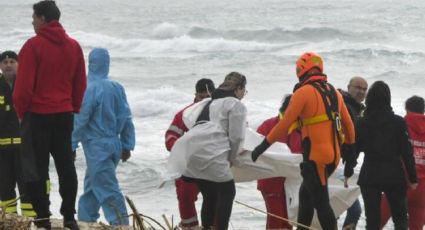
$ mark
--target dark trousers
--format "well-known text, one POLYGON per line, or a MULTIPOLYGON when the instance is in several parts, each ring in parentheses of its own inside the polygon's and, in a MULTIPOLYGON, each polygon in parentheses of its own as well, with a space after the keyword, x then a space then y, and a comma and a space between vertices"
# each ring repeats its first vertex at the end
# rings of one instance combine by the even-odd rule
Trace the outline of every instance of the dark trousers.
POLYGON ((390 186, 360 186, 362 195, 364 202, 365 207, 366 223, 366 230, 379 230, 381 222, 381 197, 382 191, 386 196, 389 203, 394 224, 395 230, 408 230, 407 205, 407 189, 405 185, 392 185, 390 186))
MULTIPOLYGON (((319 183, 310 184, 303 179, 299 192, 299 202, 298 219, 298 223, 308 226, 310 226, 314 215, 314 209, 318 210, 317 211, 318 217, 322 229, 333 230, 337 228, 336 219, 335 215, 330 205, 330 203, 327 185, 324 186, 319 183)), ((296 229, 301 230, 306 229, 302 227, 299 227, 296 229)))
POLYGON ((228 230, 228 225, 232 210, 233 202, 236 193, 234 180, 229 181, 225 182, 216 182, 205 180, 200 179, 196 179, 196 183, 203 197, 203 201, 202 205, 201 214, 202 225, 204 229, 210 229, 214 225, 214 229, 221 230, 228 230))
POLYGON ((65 113, 49 114, 41 114, 29 113, 23 118, 28 120, 22 122, 30 125, 26 127, 30 130, 22 130, 30 133, 31 143, 22 143, 25 145, 31 145, 34 158, 33 166, 38 174, 38 180, 27 181, 28 193, 34 208, 37 214, 37 218, 48 218, 50 215, 49 204, 50 206, 49 195, 49 161, 51 153, 54 160, 59 179, 59 192, 62 198, 62 202, 60 212, 64 217, 65 220, 74 220, 75 206, 77 191, 77 176, 72 153, 71 141, 73 125, 73 114, 69 112, 65 113))
POLYGON ((358 199, 356 199, 352 206, 351 206, 347 209, 346 216, 345 220, 343 224, 343 227, 345 227, 351 224, 355 224, 353 225, 356 226, 361 215, 362 210, 360 202, 358 199))
MULTIPOLYGON (((1 202, 8 203, 16 198, 16 194, 15 189, 18 184, 18 189, 21 196, 20 200, 21 204, 25 204, 29 205, 29 197, 25 195, 24 184, 22 180, 21 173, 21 169, 19 161, 19 146, 15 146, 13 147, 0 149, 0 196, 1 202)), ((12 210, 12 212, 16 212, 16 204, 10 206, 10 210, 12 210)), ((31 211, 31 207, 22 208, 23 212, 26 211, 31 211)), ((6 212, 9 213, 6 206, 6 212)))

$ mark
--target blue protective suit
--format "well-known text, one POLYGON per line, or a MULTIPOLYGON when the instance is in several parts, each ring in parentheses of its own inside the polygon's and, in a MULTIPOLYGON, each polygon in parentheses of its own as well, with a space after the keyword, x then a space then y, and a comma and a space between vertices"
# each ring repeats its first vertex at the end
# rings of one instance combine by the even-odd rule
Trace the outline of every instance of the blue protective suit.
POLYGON ((112 225, 129 225, 124 198, 121 192, 116 175, 116 168, 121 157, 122 150, 133 150, 135 143, 135 132, 130 110, 123 87, 118 83, 109 79, 108 78, 110 58, 107 49, 96 48, 92 50, 89 57, 88 86, 85 93, 82 106, 81 111, 75 118, 74 122, 73 141, 73 149, 75 150, 80 142, 82 143, 87 165, 86 173, 84 181, 84 193, 80 196, 78 210, 78 219, 82 221, 91 222, 96 222, 99 217, 99 209, 102 207, 106 220, 112 225))

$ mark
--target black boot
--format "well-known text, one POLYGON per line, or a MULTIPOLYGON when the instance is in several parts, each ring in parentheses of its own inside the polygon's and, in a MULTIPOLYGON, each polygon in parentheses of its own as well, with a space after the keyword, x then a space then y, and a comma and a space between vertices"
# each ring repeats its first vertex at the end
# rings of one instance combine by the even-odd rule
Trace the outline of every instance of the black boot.
POLYGON ((64 228, 69 228, 71 230, 78 230, 80 229, 76 220, 64 220, 63 224, 64 226, 64 228))
POLYGON ((51 224, 49 219, 48 219, 37 221, 37 220, 36 218, 34 222, 37 228, 37 229, 42 228, 46 230, 51 230, 51 224))

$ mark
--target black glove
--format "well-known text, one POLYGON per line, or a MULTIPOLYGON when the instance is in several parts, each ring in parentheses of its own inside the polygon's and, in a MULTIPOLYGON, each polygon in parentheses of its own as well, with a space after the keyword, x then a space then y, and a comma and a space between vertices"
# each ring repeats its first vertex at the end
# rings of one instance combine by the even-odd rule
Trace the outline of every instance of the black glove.
POLYGON ((344 176, 346 177, 350 177, 353 175, 354 171, 354 167, 356 166, 357 162, 357 155, 356 148, 355 144, 343 144, 341 148, 341 155, 344 165, 345 163, 344 172, 344 176))
POLYGON ((354 168, 352 167, 347 166, 349 165, 345 165, 344 170, 344 176, 347 178, 351 177, 354 173, 354 168))
POLYGON ((270 145, 265 137, 264 140, 257 146, 255 148, 252 152, 252 161, 255 162, 261 154, 262 154, 268 149, 271 144, 270 145))
POLYGON ((347 165, 347 164, 351 166, 351 167, 355 167, 357 163, 357 155, 356 148, 355 144, 343 144, 341 147, 341 157, 344 164, 347 165))

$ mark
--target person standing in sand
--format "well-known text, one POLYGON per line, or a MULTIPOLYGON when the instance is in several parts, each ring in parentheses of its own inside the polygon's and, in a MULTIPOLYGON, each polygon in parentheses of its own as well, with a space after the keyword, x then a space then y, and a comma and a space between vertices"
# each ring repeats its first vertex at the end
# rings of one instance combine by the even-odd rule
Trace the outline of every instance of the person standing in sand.
POLYGON ((78 114, 86 87, 86 76, 83 52, 78 42, 67 35, 59 20, 61 14, 59 9, 54 1, 44 0, 33 5, 33 25, 36 35, 25 42, 19 54, 19 69, 16 80, 13 95, 13 99, 17 114, 21 121, 23 151, 21 151, 22 159, 23 177, 26 182, 27 191, 37 215, 35 223, 39 228, 51 229, 51 224, 49 218, 51 214, 49 196, 50 191, 49 168, 50 153, 54 160, 59 179, 59 192, 62 198, 60 212, 63 216, 63 226, 73 230, 80 229, 74 217, 78 182, 71 146, 71 135, 73 127, 73 112, 78 114))

